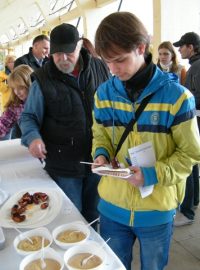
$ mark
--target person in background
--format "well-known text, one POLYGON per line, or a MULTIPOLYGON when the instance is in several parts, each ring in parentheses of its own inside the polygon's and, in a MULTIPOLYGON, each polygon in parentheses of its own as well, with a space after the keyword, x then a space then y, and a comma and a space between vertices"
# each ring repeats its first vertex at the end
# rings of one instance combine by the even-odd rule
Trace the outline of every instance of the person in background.
POLYGON ((200 144, 195 114, 195 103, 194 98, 190 91, 178 83, 177 77, 172 73, 163 73, 152 61, 152 56, 149 52, 149 36, 143 24, 134 14, 127 12, 116 12, 104 18, 97 29, 95 39, 95 48, 97 53, 106 62, 114 76, 98 88, 95 95, 93 134, 93 156, 94 162, 100 165, 116 162, 128 168, 129 149, 136 147, 144 149, 142 165, 130 166, 131 175, 125 179, 108 176, 102 176, 98 188, 100 199, 98 206, 100 214, 100 234, 105 239, 111 238, 109 245, 124 264, 127 270, 131 270, 131 266, 133 246, 137 237, 140 246, 141 270, 162 270, 167 265, 170 243, 173 231, 173 222, 178 204, 182 202, 186 183, 186 178, 191 172, 192 166, 200 161, 200 144), (146 105, 135 124, 131 126, 125 140, 121 143, 121 147, 116 151, 122 136, 129 123, 135 119, 137 108, 146 105), (155 154, 155 163, 146 155, 147 145, 151 155, 155 154), (144 194, 144 187, 149 189, 149 195, 144 194))
MULTIPOLYGON (((10 98, 11 93, 12 91, 8 85, 7 80, 9 74, 13 71, 14 67, 14 62, 16 58, 14 55, 7 55, 5 59, 5 71, 0 72, 0 98, 1 112, 2 114, 5 110, 5 106, 10 98)), ((6 140, 10 139, 11 135, 11 131, 4 136, 6 137, 1 137, 0 140, 6 140)))
POLYGON ((7 55, 5 58, 5 74, 8 75, 11 73, 14 68, 14 64, 16 57, 15 55, 7 55))
POLYGON ((93 57, 86 49, 82 47, 82 40, 79 36, 78 30, 73 25, 64 23, 53 29, 50 35, 50 61, 45 64, 42 68, 34 72, 35 80, 32 85, 28 99, 20 120, 20 127, 22 131, 22 144, 28 147, 30 152, 35 157, 45 160, 45 169, 81 212, 88 222, 93 220, 99 216, 96 207, 98 199, 97 186, 100 177, 92 173, 90 166, 82 164, 79 161, 91 161, 92 130, 91 132, 94 93, 98 86, 103 82, 108 79, 110 74, 106 65, 101 59, 93 57))
POLYGON ((82 41, 83 41, 82 47, 86 49, 86 51, 87 49, 89 53, 94 57, 98 58, 100 56, 98 56, 92 43, 90 40, 84 37, 82 37, 82 41))
POLYGON ((26 54, 16 59, 15 63, 14 64, 15 67, 20 65, 23 64, 29 65, 34 71, 44 65, 49 59, 48 57, 49 53, 49 49, 50 45, 49 41, 49 37, 45 35, 37 35, 33 40, 32 47, 30 47, 28 54, 26 54))
POLYGON ((5 59, 5 71, 1 71, 0 74, 0 86, 1 102, 0 100, 1 107, 1 111, 2 113, 5 109, 5 105, 8 101, 11 93, 11 89, 8 87, 7 80, 9 74, 11 73, 14 68, 14 62, 16 58, 14 55, 7 55, 5 59))
MULTIPOLYGON (((15 67, 20 65, 23 64, 29 65, 34 71, 38 69, 44 65, 49 59, 49 54, 50 44, 49 37, 45 35, 42 35, 44 34, 36 36, 33 40, 32 47, 29 48, 29 53, 22 56, 17 59, 16 60, 14 65, 15 67)), ((21 131, 17 123, 13 128, 11 136, 11 139, 20 138, 21 136, 21 131)))
MULTIPOLYGON (((179 47, 179 51, 181 55, 182 59, 188 59, 191 66, 187 72, 186 76, 185 87, 189 89, 194 96, 195 97, 196 109, 200 111, 200 37, 197 33, 193 32, 188 32, 181 37, 180 40, 172 44, 176 47, 179 47)), ((194 223, 193 222, 195 217, 195 212, 194 210, 198 207, 199 203, 199 166, 198 164, 193 167, 192 173, 187 179, 187 181, 184 201, 180 206, 180 211, 176 217, 175 226, 180 226, 194 223)), ((200 131, 200 118, 197 116, 198 127, 200 131)))
POLYGON ((1 116, 0 119, 0 138, 4 138, 7 134, 9 134, 13 126, 17 123, 24 108, 24 105, 28 95, 29 88, 31 84, 31 73, 34 71, 27 65, 19 65, 21 66, 15 68, 9 76, 8 79, 8 86, 10 87, 11 91, 10 97, 9 100, 5 106, 5 110, 1 116))
POLYGON ((184 85, 186 76, 186 71, 185 67, 178 63, 177 56, 172 44, 170 41, 165 41, 161 43, 158 48, 158 60, 157 64, 160 69, 165 72, 172 72, 178 75, 179 81, 182 85, 184 85))

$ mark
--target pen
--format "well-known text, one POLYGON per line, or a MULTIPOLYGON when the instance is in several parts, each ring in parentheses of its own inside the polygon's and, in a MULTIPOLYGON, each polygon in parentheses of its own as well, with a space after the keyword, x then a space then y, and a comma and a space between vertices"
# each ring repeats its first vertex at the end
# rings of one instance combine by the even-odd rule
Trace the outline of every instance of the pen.
POLYGON ((81 164, 94 165, 96 165, 101 166, 101 165, 97 163, 89 162, 80 161, 81 164))
POLYGON ((129 166, 132 166, 131 160, 127 157, 125 157, 125 159, 129 166))

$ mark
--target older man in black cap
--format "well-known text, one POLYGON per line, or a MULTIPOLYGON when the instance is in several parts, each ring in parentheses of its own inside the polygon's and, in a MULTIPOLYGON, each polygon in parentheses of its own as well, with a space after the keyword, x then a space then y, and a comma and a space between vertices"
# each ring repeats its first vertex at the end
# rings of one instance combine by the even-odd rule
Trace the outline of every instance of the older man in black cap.
MULTIPOLYGON (((188 59, 191 66, 187 72, 185 86, 191 91, 195 98, 196 105, 196 109, 200 111, 200 37, 197 33, 193 32, 188 32, 182 36, 180 40, 172 44, 176 47, 179 47, 179 51, 183 59, 188 59)), ((198 164, 193 167, 192 174, 187 178, 185 197, 183 202, 180 207, 180 211, 177 215, 175 222, 175 226, 180 226, 190 224, 194 221, 195 214, 194 210, 198 207, 199 203, 199 169, 198 164)), ((197 116, 199 130, 200 128, 200 118, 197 116)))
POLYGON ((98 214, 96 208, 98 198, 97 191, 97 185, 99 181, 99 177, 91 172, 90 166, 82 164, 79 161, 92 161, 91 156, 92 134, 91 128, 92 122, 93 96, 97 87, 109 77, 109 72, 107 67, 101 59, 92 57, 86 49, 82 48, 82 41, 76 28, 72 25, 64 23, 53 29, 50 35, 50 61, 43 67, 34 73, 36 79, 33 83, 20 122, 20 127, 22 131, 22 144, 28 146, 30 153, 35 157, 45 161, 45 169, 49 174, 62 189, 89 222, 96 218, 98 214))

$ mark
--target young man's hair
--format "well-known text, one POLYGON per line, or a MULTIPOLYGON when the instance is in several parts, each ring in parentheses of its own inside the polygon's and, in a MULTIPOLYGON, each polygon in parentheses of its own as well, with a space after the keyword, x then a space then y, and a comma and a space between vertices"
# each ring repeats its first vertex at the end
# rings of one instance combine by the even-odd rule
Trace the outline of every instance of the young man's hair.
POLYGON ((133 14, 129 12, 115 12, 103 19, 98 28, 96 32, 95 39, 95 47, 97 54, 104 57, 106 56, 108 57, 113 55, 119 53, 119 51, 131 52, 131 51, 136 49, 140 44, 146 44, 146 55, 148 52, 150 40, 149 35, 146 29, 141 21, 133 14))
POLYGON ((45 40, 50 42, 50 41, 49 37, 43 34, 41 35, 39 35, 34 38, 32 43, 33 45, 37 42, 39 42, 45 40))
POLYGON ((188 44, 186 44, 186 48, 187 47, 191 45, 193 45, 193 49, 195 54, 199 54, 200 52, 200 45, 188 44))

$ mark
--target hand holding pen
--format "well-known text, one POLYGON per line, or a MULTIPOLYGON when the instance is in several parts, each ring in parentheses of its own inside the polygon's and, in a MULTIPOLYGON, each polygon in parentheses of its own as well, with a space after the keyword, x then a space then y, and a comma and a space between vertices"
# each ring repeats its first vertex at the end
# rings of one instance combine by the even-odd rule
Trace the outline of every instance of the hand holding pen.
POLYGON ((109 164, 106 158, 102 155, 98 156, 94 161, 95 162, 90 162, 80 161, 80 163, 84 164, 91 165, 91 167, 92 169, 97 167, 99 166, 103 166, 109 164))

